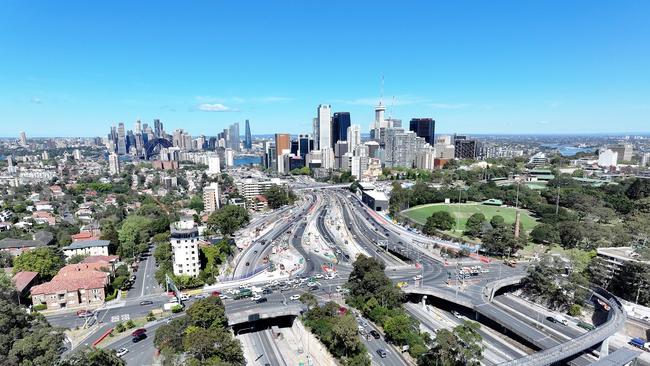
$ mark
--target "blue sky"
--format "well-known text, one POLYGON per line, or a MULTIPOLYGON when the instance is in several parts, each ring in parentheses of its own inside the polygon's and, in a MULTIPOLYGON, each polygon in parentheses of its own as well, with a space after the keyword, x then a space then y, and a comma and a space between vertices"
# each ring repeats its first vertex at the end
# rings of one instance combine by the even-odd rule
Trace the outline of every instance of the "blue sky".
POLYGON ((194 134, 213 135, 229 124, 250 119, 253 133, 311 132, 311 122, 319 103, 331 104, 334 111, 348 111, 366 133, 373 116, 373 106, 379 99, 382 74, 385 78, 384 99, 392 116, 407 121, 413 117, 435 117, 438 131, 466 133, 576 133, 650 131, 650 2, 646 1, 368 1, 102 1, 37 1, 7 0, 0 2, 0 136, 15 136, 23 129, 30 136, 93 136, 106 134, 111 124, 124 121, 130 128, 138 117, 145 123, 160 117, 168 131, 182 127, 194 134))

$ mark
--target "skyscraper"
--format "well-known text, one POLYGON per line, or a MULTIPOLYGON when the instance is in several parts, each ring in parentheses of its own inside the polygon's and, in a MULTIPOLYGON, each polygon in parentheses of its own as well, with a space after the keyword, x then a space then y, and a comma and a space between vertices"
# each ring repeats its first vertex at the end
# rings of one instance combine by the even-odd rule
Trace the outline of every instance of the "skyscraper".
POLYGON ((110 153, 108 159, 109 167, 109 171, 111 175, 116 175, 120 173, 120 167, 119 162, 118 155, 114 153, 110 153))
POLYGON ((245 122, 245 135, 244 148, 248 150, 250 150, 252 147, 252 138, 251 133, 249 120, 247 119, 245 122))
POLYGON ((435 141, 434 135, 435 131, 435 121, 431 118, 414 118, 410 120, 409 130, 415 132, 418 137, 424 138, 426 142, 433 146, 435 141))
POLYGON ((347 131, 350 126, 351 121, 349 112, 335 112, 332 118, 331 137, 332 135, 331 144, 334 149, 336 142, 341 141, 347 141, 347 131))
POLYGON ((162 137, 163 129, 163 125, 160 121, 159 119, 154 119, 154 133, 155 137, 159 138, 162 137))
POLYGON ((125 130, 124 123, 120 123, 118 124, 117 135, 117 154, 120 155, 125 155, 127 151, 126 150, 126 135, 125 130))
POLYGON ((300 134, 298 140, 298 153, 301 157, 305 158, 308 153, 309 153, 311 149, 310 136, 307 134, 300 134))
POLYGON ((312 149, 317 150, 319 149, 319 141, 320 131, 319 122, 318 118, 314 118, 313 121, 312 128, 313 144, 312 149))
POLYGON ((240 149, 239 123, 235 123, 230 126, 229 125, 228 134, 229 147, 235 151, 239 151, 240 149))
POLYGON ((331 117, 331 109, 330 105, 320 104, 317 111, 318 124, 319 138, 318 149, 332 148, 332 144, 331 117))
POLYGON ((346 135, 347 135, 348 151, 355 153, 354 152, 356 147, 360 145, 361 143, 361 130, 359 125, 352 125, 348 127, 346 135))
POLYGON ((275 140, 276 152, 277 156, 279 156, 285 153, 289 153, 291 148, 290 135, 285 133, 281 133, 283 134, 275 134, 275 140))
POLYGON ((27 139, 26 135, 24 131, 22 131, 20 132, 19 141, 21 146, 27 146, 27 139))

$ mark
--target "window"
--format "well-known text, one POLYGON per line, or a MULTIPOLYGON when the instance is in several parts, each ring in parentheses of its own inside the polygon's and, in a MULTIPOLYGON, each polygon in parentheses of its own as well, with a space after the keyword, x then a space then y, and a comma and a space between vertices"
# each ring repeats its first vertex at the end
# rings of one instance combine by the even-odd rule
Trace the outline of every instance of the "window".
POLYGON ((181 269, 180 268, 178 272, 180 273, 183 273, 183 270, 181 269))

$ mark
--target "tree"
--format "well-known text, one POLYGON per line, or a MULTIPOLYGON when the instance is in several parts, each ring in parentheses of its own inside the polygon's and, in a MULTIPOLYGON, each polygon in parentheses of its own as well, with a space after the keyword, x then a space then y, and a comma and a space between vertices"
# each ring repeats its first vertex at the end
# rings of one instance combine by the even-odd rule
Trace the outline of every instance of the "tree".
POLYGON ((217 341, 215 333, 211 330, 200 327, 191 326, 187 328, 183 337, 183 346, 184 350, 199 360, 203 361, 213 355, 215 351, 215 344, 217 341))
POLYGON ((421 356, 418 360, 418 366, 444 366, 479 365, 482 358, 483 347, 481 344, 482 338, 478 332, 479 327, 478 323, 470 321, 465 321, 464 323, 456 327, 451 331, 444 329, 439 330, 436 335, 433 346, 429 351, 421 356))
POLYGON ((227 324, 227 319, 225 315, 225 308, 220 298, 216 296, 211 296, 207 298, 199 300, 191 305, 186 312, 190 319, 193 325, 204 328, 215 327, 225 327, 227 324))
POLYGON ((232 236, 236 231, 249 222, 249 215, 245 208, 233 205, 225 205, 220 209, 211 214, 207 223, 209 228, 216 231, 217 230, 225 236, 232 236))
POLYGON ((318 305, 318 302, 316 296, 311 293, 302 293, 299 299, 303 304, 307 305, 308 309, 310 309, 318 305))
POLYGON ((5 251, 0 251, 0 268, 5 268, 12 267, 13 265, 13 260, 14 258, 9 252, 5 251))
POLYGON ((412 333, 414 328, 418 326, 418 323, 412 318, 406 314, 401 314, 396 316, 390 317, 384 322, 383 327, 386 334, 386 338, 398 345, 406 345, 412 333))
POLYGON ((48 280, 58 273, 59 269, 65 265, 65 262, 62 256, 58 250, 50 247, 41 247, 21 254, 14 259, 14 265, 13 270, 14 274, 21 271, 29 271, 38 272, 41 278, 48 280))
POLYGON ((484 214, 480 213, 473 213, 468 219, 466 223, 466 228, 465 232, 468 236, 472 237, 476 237, 480 235, 482 227, 486 219, 484 214))
POLYGON ((530 234, 531 238, 535 243, 542 244, 558 243, 560 240, 559 234, 557 230, 554 225, 549 224, 545 223, 540 223, 532 230, 530 234))
POLYGON ((27 314, 24 308, 20 307, 3 292, 0 298, 0 364, 5 365, 48 366, 56 364, 60 358, 60 351, 63 345, 64 335, 57 329, 52 328, 41 315, 27 314))
POLYGON ((625 193, 630 200, 639 200, 650 196, 650 180, 648 179, 636 178, 629 186, 625 193))
POLYGON ((558 230, 559 234, 560 242, 563 248, 574 248, 578 246, 582 241, 584 237, 584 233, 582 228, 581 223, 573 221, 565 221, 558 224, 558 230))
POLYGON ((118 249, 118 253, 121 257, 132 258, 136 254, 139 244, 147 242, 150 234, 149 231, 152 220, 144 216, 132 215, 125 220, 124 220, 121 227, 118 231, 118 236, 120 244, 118 249))
POLYGON ((58 363, 58 366, 85 366, 89 365, 98 366, 122 366, 126 364, 121 358, 116 355, 115 351, 99 348, 85 346, 77 349, 69 356, 58 363))
POLYGON ((500 215, 495 215, 491 218, 490 223, 494 228, 495 228, 506 225, 505 224, 505 221, 503 217, 500 215))
POLYGON ((190 200, 189 206, 188 207, 197 211, 198 212, 200 212, 204 210, 204 205, 202 197, 195 195, 190 200))
POLYGON ((479 365, 482 358, 483 347, 481 343, 482 342, 482 338, 478 331, 480 329, 480 325, 475 322, 466 320, 460 325, 454 328, 454 333, 458 340, 459 345, 458 350, 460 361, 465 365, 479 365))
POLYGON ((435 234, 436 230, 442 230, 444 231, 453 229, 454 224, 454 220, 450 213, 446 211, 439 211, 433 213, 427 220, 423 230, 427 234, 431 235, 435 234))
POLYGON ((70 264, 76 264, 81 263, 84 259, 88 257, 88 254, 78 254, 72 256, 67 259, 67 263, 70 264))
MULTIPOLYGON (((292 202, 292 194, 286 189, 278 185, 272 185, 262 194, 267 200, 270 208, 275 209, 279 208, 292 202)), ((295 199, 295 195, 293 198, 295 199)))

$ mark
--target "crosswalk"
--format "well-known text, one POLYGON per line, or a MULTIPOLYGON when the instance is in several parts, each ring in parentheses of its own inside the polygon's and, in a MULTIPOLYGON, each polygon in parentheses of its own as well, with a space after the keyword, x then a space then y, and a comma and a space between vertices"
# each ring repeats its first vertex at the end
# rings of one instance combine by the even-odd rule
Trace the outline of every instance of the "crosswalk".
POLYGON ((113 323, 123 322, 126 321, 130 320, 130 315, 128 314, 124 314, 120 315, 116 315, 112 316, 110 321, 113 323))

